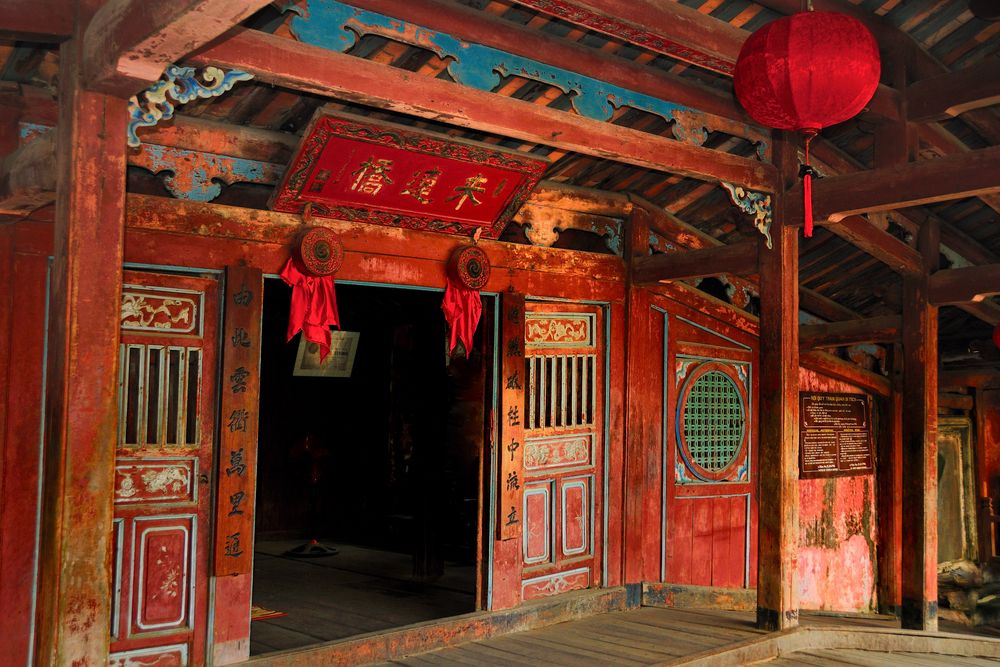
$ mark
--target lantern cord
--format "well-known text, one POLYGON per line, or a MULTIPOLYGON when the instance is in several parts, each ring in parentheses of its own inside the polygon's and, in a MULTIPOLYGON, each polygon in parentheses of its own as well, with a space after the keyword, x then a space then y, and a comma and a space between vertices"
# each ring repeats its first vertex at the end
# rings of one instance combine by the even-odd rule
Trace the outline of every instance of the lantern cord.
POLYGON ((817 174, 810 164, 810 146, 811 140, 817 135, 817 130, 813 129, 802 130, 805 140, 805 148, 804 146, 805 158, 804 163, 800 169, 800 175, 803 180, 803 201, 804 223, 804 237, 811 238, 813 234, 812 186, 812 177, 817 174))

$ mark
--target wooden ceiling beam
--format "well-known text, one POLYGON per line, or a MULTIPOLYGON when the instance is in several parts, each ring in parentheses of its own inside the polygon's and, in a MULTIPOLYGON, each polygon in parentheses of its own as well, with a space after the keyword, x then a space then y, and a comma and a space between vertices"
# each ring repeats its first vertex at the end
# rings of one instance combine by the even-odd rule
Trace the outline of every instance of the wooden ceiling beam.
POLYGON ((983 300, 985 301, 956 304, 956 307, 981 320, 992 326, 1000 325, 1000 305, 991 300, 983 300))
MULTIPOLYGON (((685 248, 692 249, 710 248, 722 246, 722 242, 683 221, 667 211, 639 196, 633 194, 628 196, 635 206, 644 208, 650 215, 650 228, 654 232, 685 248)), ((811 289, 799 286, 800 308, 823 319, 832 321, 841 320, 860 319, 862 315, 811 289)), ((729 277, 737 284, 744 282, 757 292, 757 285, 745 278, 729 277)))
POLYGON ((995 58, 986 58, 985 60, 961 70, 920 80, 906 88, 905 96, 908 119, 913 122, 936 121, 956 116, 967 111, 1000 103, 1000 65, 995 58))
POLYGON ((69 38, 73 30, 73 22, 75 14, 72 3, 68 0, 3 0, 0 4, 0 39, 30 41, 61 42, 69 38))
MULTIPOLYGON (((880 211, 969 197, 992 192, 1000 192, 1000 145, 990 148, 897 166, 840 175, 816 180, 813 185, 813 207, 815 219, 819 222, 827 220, 838 222, 849 216, 867 212, 880 211)), ((788 200, 785 225, 802 225, 802 199, 801 184, 797 184, 788 200)))
POLYGON ((549 0, 514 0, 519 4, 597 32, 604 33, 686 62, 731 76, 734 64, 744 41, 749 34, 730 24, 678 3, 665 3, 654 0, 565 0, 556 3, 549 0))
POLYGON ((963 369, 944 371, 940 371, 938 387, 942 388, 951 387, 965 387, 1000 388, 1000 371, 995 368, 983 368, 981 369, 963 369))
MULTIPOLYGON (((585 46, 549 35, 456 3, 439 0, 351 0, 350 5, 398 19, 466 41, 538 61, 557 68, 580 73, 598 73, 601 80, 613 85, 742 123, 755 124, 731 95, 657 68, 646 66, 585 46)), ((678 11, 691 11, 683 5, 676 5, 678 11)))
POLYGON ((868 343, 887 343, 899 341, 902 316, 892 315, 880 317, 816 324, 804 325, 800 327, 799 338, 800 349, 806 351, 817 348, 845 346, 868 343))
POLYGON ((800 353, 800 366, 818 372, 831 378, 843 381, 880 396, 888 397, 891 393, 891 382, 889 378, 867 370, 827 352, 819 351, 810 351, 800 353))
POLYGON ((119 97, 131 97, 159 79, 166 67, 236 26, 264 6, 270 4, 270 0, 174 0, 170 3, 147 0, 108 0, 94 16, 84 35, 84 73, 88 88, 119 97))
POLYGON ((991 264, 978 266, 941 270, 930 276, 929 285, 929 300, 932 305, 939 306, 979 302, 992 295, 1000 294, 1000 264, 991 264))
POLYGON ((754 240, 733 244, 686 251, 672 252, 640 257, 633 260, 632 278, 634 286, 649 286, 663 281, 689 279, 726 274, 741 276, 756 274, 758 270, 758 242, 754 240))
MULTIPOLYGON (((657 0, 570 0, 514 0, 520 4, 538 11, 693 65, 732 76, 736 61, 743 44, 750 34, 726 22, 679 3, 664 3, 657 0)), ((881 84, 869 105, 869 111, 895 120, 900 118, 901 93, 881 84)))
POLYGON ((281 86, 482 131, 647 168, 707 180, 720 180, 745 184, 748 188, 773 192, 777 182, 776 170, 772 165, 643 132, 445 81, 253 30, 241 29, 225 40, 213 44, 192 57, 189 62, 244 70, 255 74, 259 80, 281 86))
POLYGON ((839 223, 827 226, 828 230, 879 260, 901 275, 922 273, 922 259, 916 250, 890 234, 880 229, 859 214, 842 219, 839 223))

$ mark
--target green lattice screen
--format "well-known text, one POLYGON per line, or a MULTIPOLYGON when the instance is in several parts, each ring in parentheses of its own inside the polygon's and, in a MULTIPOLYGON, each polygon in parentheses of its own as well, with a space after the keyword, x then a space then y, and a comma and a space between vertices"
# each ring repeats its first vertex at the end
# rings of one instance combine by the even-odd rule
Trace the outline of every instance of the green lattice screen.
POLYGON ((738 388, 732 379, 722 372, 713 370, 705 373, 697 379, 691 387, 685 402, 683 425, 685 443, 695 464, 711 472, 721 471, 731 464, 739 452, 743 440, 745 425, 745 414, 742 399, 738 388))

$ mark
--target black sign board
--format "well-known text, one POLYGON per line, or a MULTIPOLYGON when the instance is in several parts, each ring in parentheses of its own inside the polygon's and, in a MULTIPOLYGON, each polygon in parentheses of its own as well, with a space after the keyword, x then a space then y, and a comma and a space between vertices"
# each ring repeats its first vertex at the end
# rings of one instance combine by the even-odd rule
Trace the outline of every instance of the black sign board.
POLYGON ((869 401, 866 395, 838 393, 802 392, 800 398, 800 478, 810 478, 870 474, 874 471, 869 401))

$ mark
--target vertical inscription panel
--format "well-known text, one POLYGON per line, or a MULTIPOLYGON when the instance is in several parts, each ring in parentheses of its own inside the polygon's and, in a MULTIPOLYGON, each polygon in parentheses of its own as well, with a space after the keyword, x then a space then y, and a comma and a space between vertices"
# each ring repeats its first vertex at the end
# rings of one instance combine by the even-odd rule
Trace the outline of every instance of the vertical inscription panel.
POLYGON ((496 534, 500 540, 516 539, 521 535, 522 489, 524 473, 524 416, 521 412, 524 404, 524 346, 525 298, 523 294, 508 292, 502 295, 503 338, 501 370, 501 411, 498 459, 498 529, 496 534))
POLYGON ((223 370, 221 380, 221 415, 220 444, 217 475, 218 483, 216 518, 214 570, 216 577, 250 573, 252 564, 253 516, 256 464, 259 394, 259 349, 263 286, 261 269, 244 266, 231 266, 227 268, 223 336, 223 370))

